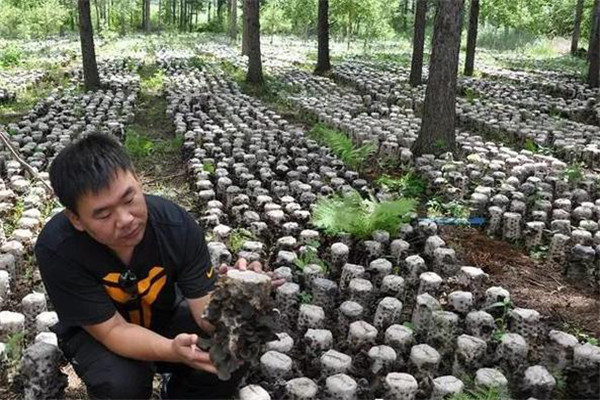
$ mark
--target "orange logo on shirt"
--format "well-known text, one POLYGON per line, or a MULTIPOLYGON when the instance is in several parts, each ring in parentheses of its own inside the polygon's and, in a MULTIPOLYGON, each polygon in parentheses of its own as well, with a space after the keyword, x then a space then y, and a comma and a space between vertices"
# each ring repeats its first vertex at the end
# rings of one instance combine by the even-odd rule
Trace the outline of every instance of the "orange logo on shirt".
POLYGON ((130 322, 139 325, 149 328, 152 316, 151 307, 157 298, 166 283, 167 277, 164 268, 157 266, 151 268, 147 277, 137 282, 137 293, 129 294, 118 285, 120 273, 109 273, 103 278, 105 290, 110 297, 115 301, 122 304, 126 304, 138 297, 140 300, 141 309, 135 309, 129 311, 130 322))

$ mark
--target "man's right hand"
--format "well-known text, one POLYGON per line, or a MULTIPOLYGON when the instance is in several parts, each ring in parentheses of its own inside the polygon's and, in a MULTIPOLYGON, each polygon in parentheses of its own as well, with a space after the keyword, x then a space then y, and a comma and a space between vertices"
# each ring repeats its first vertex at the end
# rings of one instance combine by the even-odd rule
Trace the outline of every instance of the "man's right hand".
POLYGON ((216 368, 210 358, 209 353, 201 350, 196 345, 198 338, 197 334, 189 334, 183 333, 176 336, 172 341, 171 347, 173 351, 181 362, 195 369, 209 372, 214 374, 218 374, 216 368))

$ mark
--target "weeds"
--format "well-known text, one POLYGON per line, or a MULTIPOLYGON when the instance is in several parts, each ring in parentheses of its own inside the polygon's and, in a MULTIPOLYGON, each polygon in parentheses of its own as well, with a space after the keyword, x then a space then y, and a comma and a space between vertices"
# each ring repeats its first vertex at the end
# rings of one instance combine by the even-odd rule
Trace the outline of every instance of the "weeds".
POLYGON ((341 196, 335 196, 327 198, 321 198, 314 207, 312 217, 312 222, 316 227, 324 230, 326 234, 335 235, 342 233, 347 233, 355 237, 364 238, 371 236, 375 230, 384 230, 395 236, 401 223, 407 221, 416 208, 416 201, 408 198, 385 202, 379 202, 374 199, 364 200, 358 192, 353 191, 341 196))
POLYGON ((319 123, 312 128, 309 132, 309 136, 329 147, 335 155, 351 168, 356 169, 360 169, 364 163, 376 150, 373 145, 368 145, 357 147, 345 133, 334 130, 323 124, 319 123))
POLYGON ((576 184, 580 182, 583 178, 583 168, 584 166, 582 162, 574 162, 569 165, 566 169, 561 172, 561 177, 566 180, 571 184, 576 184))
POLYGON ((5 233, 7 237, 10 237, 17 226, 18 222, 21 218, 23 214, 24 210, 24 203, 23 199, 18 199, 11 210, 8 216, 4 219, 3 224, 5 233))
POLYGON ((548 257, 549 253, 549 247, 547 246, 538 245, 536 246, 535 246, 531 249, 529 254, 532 259, 537 260, 542 260, 548 257))
POLYGON ((213 163, 209 162, 204 162, 203 165, 203 170, 211 175, 212 175, 215 173, 216 169, 215 165, 213 163))
POLYGON ((125 148, 130 155, 135 158, 145 158, 149 156, 153 153, 154 149, 154 145, 152 141, 145 137, 132 131, 132 129, 128 129, 126 133, 125 144, 124 142, 125 148))
POLYGON ((299 298, 301 304, 312 304, 312 295, 309 293, 303 291, 298 294, 299 298))
POLYGON ((468 207, 462 203, 456 200, 454 200, 447 202, 437 198, 433 198, 426 203, 428 217, 432 218, 439 217, 450 217, 458 219, 463 224, 468 224, 468 220, 470 216, 470 211, 468 207))
POLYGON ((485 312, 486 311, 495 316, 496 328, 492 336, 495 340, 500 341, 507 331, 507 317, 509 312, 514 306, 512 302, 508 299, 504 299, 504 301, 494 303, 485 308, 485 312))
POLYGON ((586 331, 583 327, 576 323, 570 322, 564 322, 562 329, 576 337, 579 342, 584 344, 587 343, 595 346, 599 346, 599 340, 590 333, 586 331))
POLYGON ((6 342, 5 355, 9 369, 13 368, 17 366, 21 359, 21 355, 23 350, 25 337, 23 332, 19 332, 8 335, 6 342))
POLYGON ((141 80, 140 86, 141 90, 145 92, 156 93, 160 93, 164 85, 165 75, 163 71, 159 69, 154 74, 147 78, 141 80))
POLYGON ((424 194, 427 186, 426 181, 413 170, 409 170, 401 176, 397 178, 395 178, 385 174, 379 177, 375 182, 378 186, 385 188, 390 191, 398 193, 401 197, 418 198, 424 194))
POLYGON ((303 253, 296 259, 295 263, 298 268, 303 271, 305 267, 312 264, 320 266, 324 274, 329 270, 329 265, 319 257, 318 252, 320 245, 319 241, 311 241, 306 245, 303 253))
POLYGON ((237 254, 241 250, 243 246, 246 241, 254 240, 256 239, 252 232, 246 229, 242 228, 237 228, 232 230, 230 234, 228 239, 229 247, 232 253, 237 254))

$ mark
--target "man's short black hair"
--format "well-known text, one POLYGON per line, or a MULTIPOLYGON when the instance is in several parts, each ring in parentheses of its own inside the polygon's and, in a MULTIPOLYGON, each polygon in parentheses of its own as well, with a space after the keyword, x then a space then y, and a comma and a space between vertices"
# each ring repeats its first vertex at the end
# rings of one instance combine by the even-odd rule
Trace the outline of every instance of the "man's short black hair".
POLYGON ((60 202, 68 209, 76 213, 77 202, 81 196, 90 193, 95 194, 108 187, 117 174, 122 171, 133 171, 133 166, 130 158, 121 145, 109 135, 93 133, 69 145, 59 153, 51 164, 49 172, 52 187, 60 202))

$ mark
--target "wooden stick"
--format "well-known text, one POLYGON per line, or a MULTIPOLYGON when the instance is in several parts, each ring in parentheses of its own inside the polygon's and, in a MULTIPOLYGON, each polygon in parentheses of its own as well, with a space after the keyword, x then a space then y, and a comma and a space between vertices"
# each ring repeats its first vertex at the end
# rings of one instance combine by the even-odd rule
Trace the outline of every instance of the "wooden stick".
POLYGON ((8 149, 16 160, 32 175, 32 177, 42 182, 48 193, 52 195, 54 194, 53 190, 50 185, 48 185, 46 181, 40 177, 39 173, 24 160, 21 157, 10 142, 8 138, 6 133, 0 130, 0 139, 8 149))

